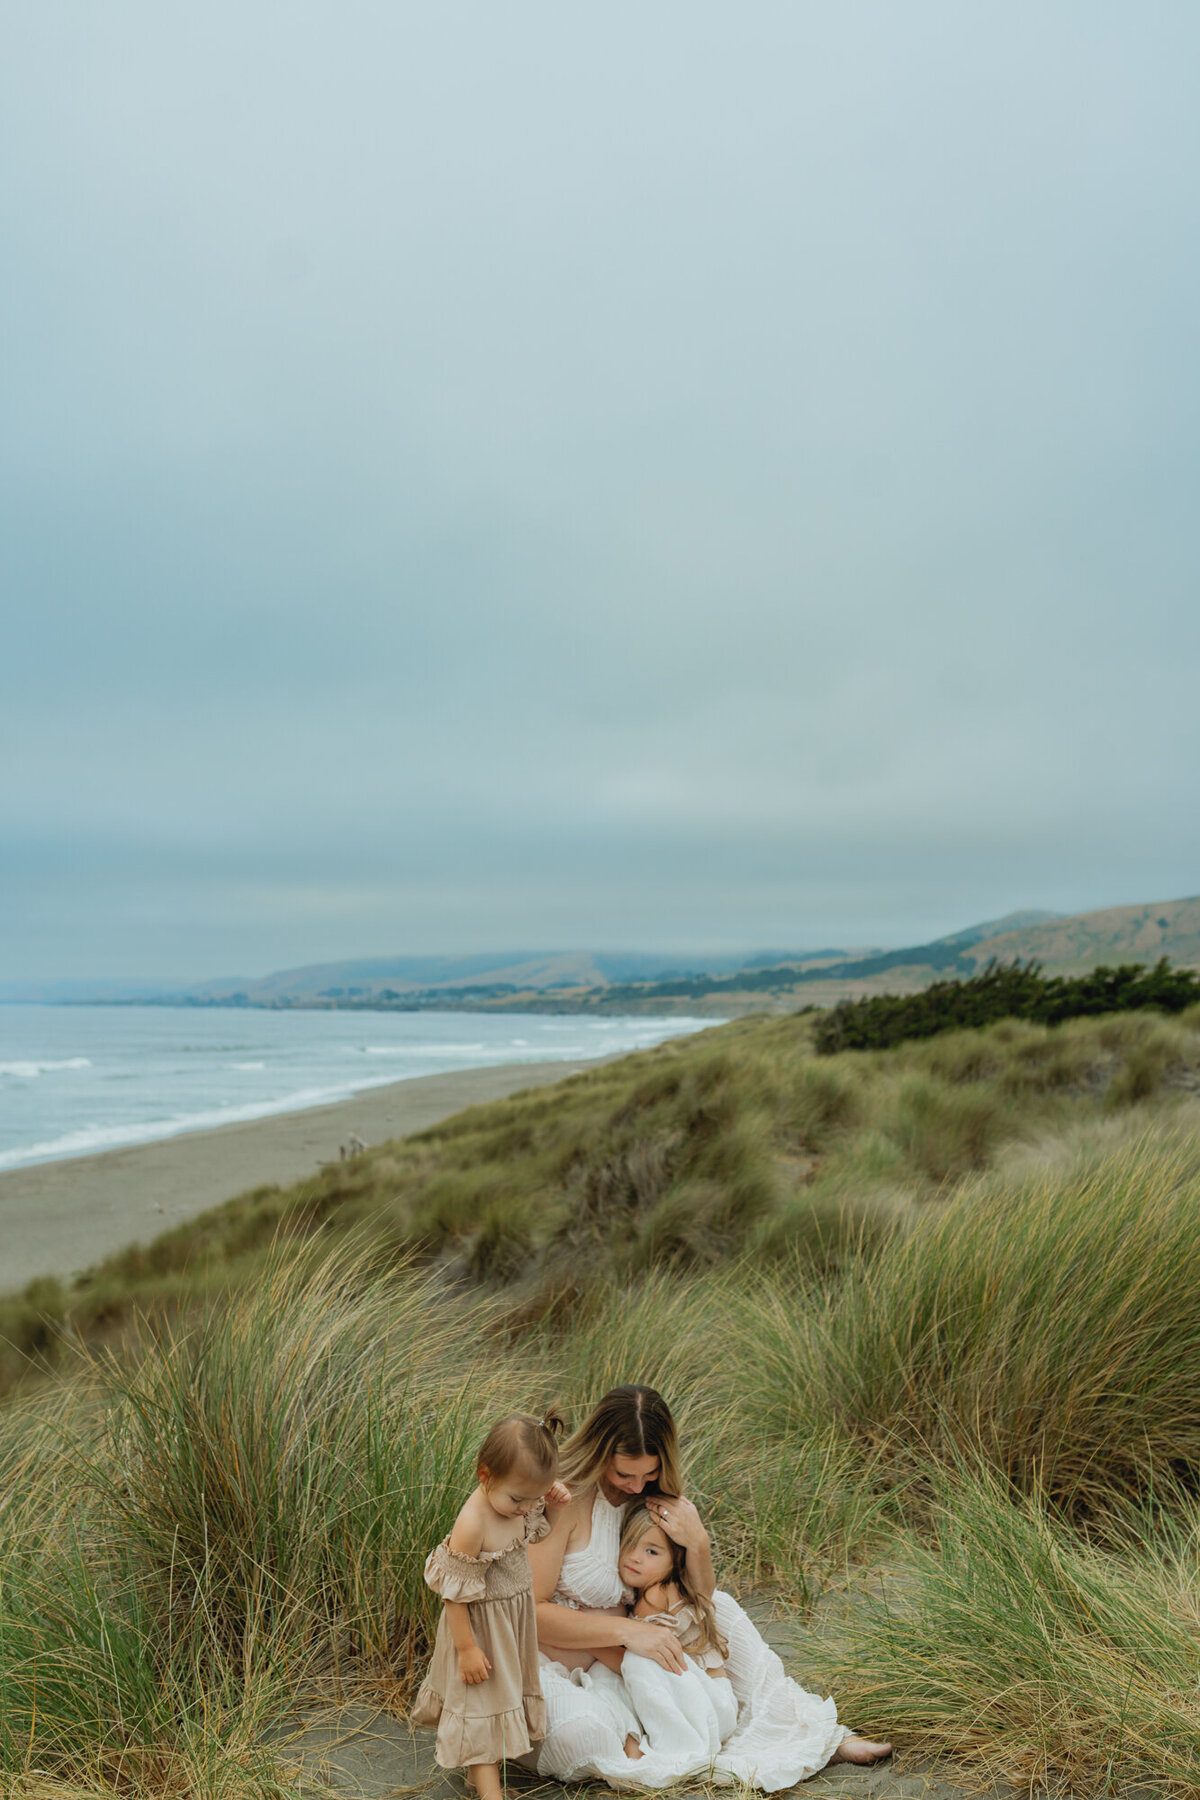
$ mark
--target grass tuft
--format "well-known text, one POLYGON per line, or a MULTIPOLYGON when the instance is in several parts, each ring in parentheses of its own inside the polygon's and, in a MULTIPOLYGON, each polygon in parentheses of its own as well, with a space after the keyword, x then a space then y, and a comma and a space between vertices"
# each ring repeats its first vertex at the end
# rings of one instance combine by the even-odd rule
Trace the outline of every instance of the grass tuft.
POLYGON ((810 1669, 840 1694, 863 1730, 889 1729, 913 1753, 952 1762, 986 1781, 1006 1781, 1088 1799, 1134 1787, 1142 1794, 1194 1794, 1200 1786, 1200 1643, 1194 1617, 1177 1611, 1172 1586, 1152 1548, 1118 1558, 1089 1546, 1050 1516, 1036 1495, 1018 1501, 993 1471, 962 1466, 951 1475, 929 1473, 936 1490, 935 1541, 910 1541, 905 1580, 881 1600, 859 1605, 834 1641, 814 1634, 806 1644, 810 1669))

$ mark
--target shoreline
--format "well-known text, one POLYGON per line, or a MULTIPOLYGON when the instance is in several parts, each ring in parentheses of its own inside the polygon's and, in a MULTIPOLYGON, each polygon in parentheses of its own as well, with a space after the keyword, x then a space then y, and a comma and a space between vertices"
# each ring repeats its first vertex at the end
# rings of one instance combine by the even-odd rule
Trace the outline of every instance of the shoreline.
POLYGON ((460 1111, 534 1087, 548 1086, 611 1060, 603 1057, 572 1061, 501 1064, 404 1079, 327 1104, 0 1172, 0 1294, 18 1291, 40 1276, 66 1279, 132 1244, 145 1241, 249 1189, 264 1185, 285 1186, 315 1174, 322 1164, 339 1160, 339 1149, 354 1135, 367 1146, 422 1130, 460 1111))

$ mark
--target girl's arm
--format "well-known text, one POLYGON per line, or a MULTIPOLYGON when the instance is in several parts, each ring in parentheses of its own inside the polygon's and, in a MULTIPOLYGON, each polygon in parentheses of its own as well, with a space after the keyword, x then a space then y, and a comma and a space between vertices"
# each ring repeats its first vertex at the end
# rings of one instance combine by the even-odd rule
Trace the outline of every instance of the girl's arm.
POLYGON ((478 1558, 483 1550, 483 1523, 478 1514, 474 1494, 462 1508, 450 1533, 448 1546, 452 1553, 478 1558))
POLYGON ((443 1603, 448 1626, 457 1652, 460 1674, 466 1684, 475 1685, 486 1680, 491 1671, 491 1666, 483 1651, 478 1646, 471 1630, 468 1607, 465 1603, 447 1601, 443 1603))
MULTIPOLYGON (((491 1665, 474 1638, 470 1623, 468 1605, 462 1601, 443 1601, 447 1622, 457 1654, 460 1674, 466 1684, 475 1685, 486 1680, 491 1671, 491 1665)), ((483 1524, 472 1496, 460 1511, 450 1534, 448 1548, 454 1553, 473 1558, 479 1557, 483 1547, 483 1524)))
POLYGON ((673 1581, 663 1581, 644 1591, 646 1597, 650 1602, 651 1610, 655 1612, 671 1612, 684 1599, 681 1591, 673 1581))

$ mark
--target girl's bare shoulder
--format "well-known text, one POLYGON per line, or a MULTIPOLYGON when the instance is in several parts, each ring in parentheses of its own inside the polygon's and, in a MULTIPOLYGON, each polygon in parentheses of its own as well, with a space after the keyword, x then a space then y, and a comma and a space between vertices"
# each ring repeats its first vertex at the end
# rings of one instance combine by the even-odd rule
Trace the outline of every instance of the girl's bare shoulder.
POLYGON ((461 1508, 452 1527, 449 1541, 451 1550, 460 1554, 478 1556, 483 1546, 486 1523, 480 1490, 476 1489, 461 1508))

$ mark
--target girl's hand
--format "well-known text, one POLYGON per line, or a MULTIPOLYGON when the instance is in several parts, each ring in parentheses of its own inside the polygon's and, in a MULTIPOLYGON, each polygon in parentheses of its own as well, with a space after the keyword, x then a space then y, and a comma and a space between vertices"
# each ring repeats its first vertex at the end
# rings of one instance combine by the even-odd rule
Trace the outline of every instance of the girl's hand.
POLYGON ((646 1501, 648 1513, 673 1542, 688 1550, 698 1550, 708 1545, 708 1536, 695 1505, 687 1498, 650 1495, 646 1501))
POLYGON ((476 1685, 486 1681, 491 1671, 491 1666, 483 1652, 478 1645, 474 1644, 458 1652, 458 1660, 460 1676, 466 1685, 476 1685))
POLYGON ((560 1481, 555 1481, 547 1491, 545 1499, 547 1505, 558 1506, 564 1506, 570 1503, 572 1495, 569 1489, 560 1481))

